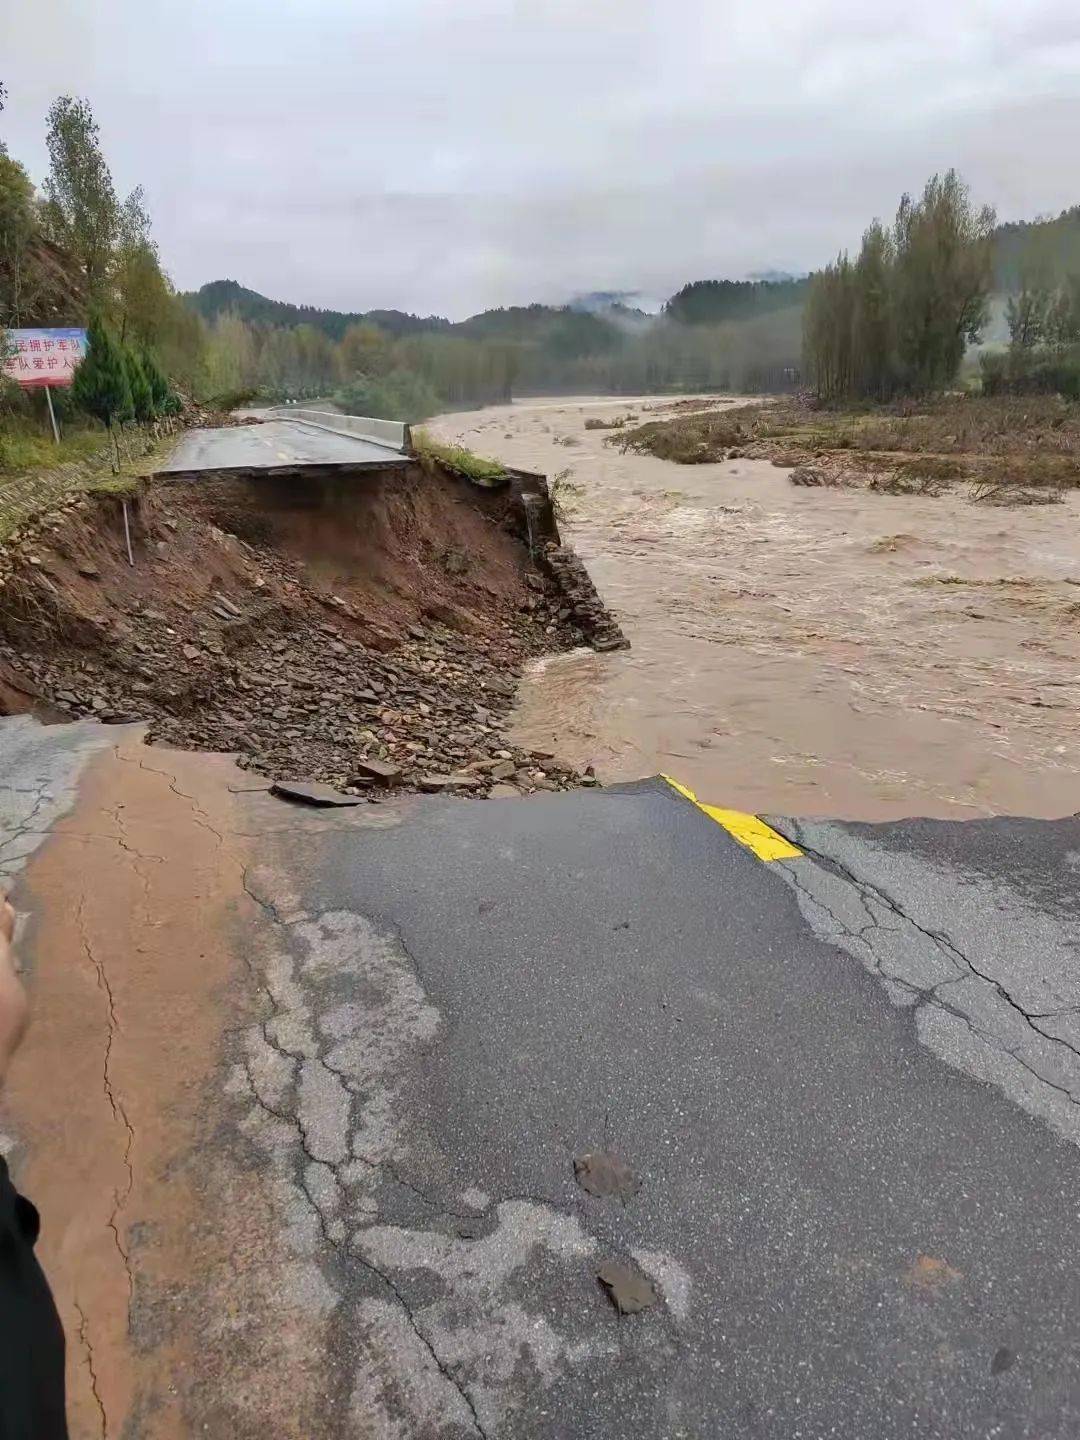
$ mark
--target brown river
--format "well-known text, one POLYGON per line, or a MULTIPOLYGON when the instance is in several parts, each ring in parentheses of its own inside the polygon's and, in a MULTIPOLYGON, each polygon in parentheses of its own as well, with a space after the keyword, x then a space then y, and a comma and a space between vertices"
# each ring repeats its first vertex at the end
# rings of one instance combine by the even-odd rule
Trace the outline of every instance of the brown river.
POLYGON ((440 437, 550 477, 570 471, 563 536, 576 547, 633 648, 604 656, 585 650, 540 661, 520 686, 515 738, 614 781, 667 772, 714 804, 761 813, 883 819, 914 815, 974 817, 1005 812, 1050 817, 1080 811, 1080 492, 1061 505, 1007 509, 976 506, 958 492, 934 499, 791 486, 786 471, 761 460, 682 466, 604 445, 604 431, 584 431, 587 416, 609 418, 661 400, 533 400, 443 417, 428 427, 440 437))

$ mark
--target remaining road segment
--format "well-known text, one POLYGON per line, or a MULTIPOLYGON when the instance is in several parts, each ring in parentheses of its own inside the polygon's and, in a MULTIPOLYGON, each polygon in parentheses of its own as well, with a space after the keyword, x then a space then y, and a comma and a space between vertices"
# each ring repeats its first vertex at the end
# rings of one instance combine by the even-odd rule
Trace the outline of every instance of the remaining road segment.
POLYGON ((303 466, 350 470, 379 470, 403 468, 415 462, 400 449, 365 438, 293 420, 271 420, 266 423, 189 431, 184 435, 160 473, 169 478, 189 477, 201 472, 282 474, 303 466))
POLYGON ((1078 921, 1069 881, 1080 840, 1078 821, 864 827, 767 823, 796 853, 770 861, 662 780, 487 805, 444 796, 334 812, 287 809, 220 758, 142 749, 131 729, 91 760, 74 809, 64 745, 85 756, 89 726, 34 731, 20 721, 4 780, 15 855, 42 841, 19 885, 36 1018, 7 1095, 19 1173, 44 1210, 43 1250, 70 1330, 73 1402, 87 1433, 221 1434, 538 1437, 873 1435, 879 1437, 1073 1436, 1080 1424, 1080 1278, 1073 1260, 1080 1153, 1065 1137, 1076 1000, 1068 958, 1078 921), (613 1155, 635 1183, 584 1190, 574 1160, 613 1155), (654 1304, 613 1304, 597 1277, 626 1278, 654 1304), (230 1345, 206 1349, 228 1315, 230 1345))

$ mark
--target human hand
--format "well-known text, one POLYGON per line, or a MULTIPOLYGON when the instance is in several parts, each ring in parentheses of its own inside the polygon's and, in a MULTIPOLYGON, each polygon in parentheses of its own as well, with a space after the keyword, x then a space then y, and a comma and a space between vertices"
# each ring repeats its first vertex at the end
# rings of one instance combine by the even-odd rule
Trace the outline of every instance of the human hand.
POLYGON ((15 911, 4 896, 0 901, 0 1080, 5 1075, 9 1063, 24 1035, 28 1019, 28 1000, 18 972, 13 946, 15 911))

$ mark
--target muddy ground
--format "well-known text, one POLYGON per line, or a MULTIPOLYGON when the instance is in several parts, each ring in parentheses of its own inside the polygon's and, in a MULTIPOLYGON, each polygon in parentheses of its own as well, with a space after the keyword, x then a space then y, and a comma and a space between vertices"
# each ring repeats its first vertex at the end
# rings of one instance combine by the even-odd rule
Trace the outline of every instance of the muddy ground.
POLYGON ((127 559, 120 499, 80 497, 5 553, 0 600, 0 701, 9 713, 31 710, 55 718, 93 717, 105 723, 147 720, 150 739, 172 746, 238 753, 241 765, 273 780, 315 780, 373 800, 397 786, 475 793, 559 788, 575 778, 549 756, 509 745, 503 731, 520 669, 528 659, 582 642, 583 636, 554 582, 534 566, 521 534, 522 522, 508 492, 481 491, 449 476, 434 477, 417 469, 403 477, 250 481, 230 479, 148 484, 130 506, 134 565, 127 559))
POLYGON ((891 494, 936 496, 951 492, 982 506, 1001 507, 1060 503, 1065 493, 1080 486, 1080 407, 1054 396, 984 398, 957 394, 880 406, 820 407, 808 397, 762 397, 741 405, 697 399, 670 406, 642 406, 641 424, 623 426, 608 442, 622 449, 690 465, 738 458, 771 460, 789 470, 794 483, 809 486, 847 486, 891 494))
POLYGON ((861 487, 802 487, 768 459, 741 458, 685 465, 605 443, 611 432, 585 430, 586 418, 663 418, 671 401, 641 396, 631 400, 545 400, 443 418, 435 432, 510 463, 562 476, 563 528, 622 624, 633 648, 609 657, 580 653, 535 661, 523 685, 513 733, 519 743, 547 746, 572 765, 592 764, 606 781, 669 771, 716 803, 756 812, 886 819, 913 814, 964 818, 1008 812, 1050 817, 1080 810, 1080 766, 1075 723, 1080 690, 1080 491, 1066 491, 1055 504, 1005 508, 973 502, 965 484, 934 494, 889 494, 861 487))

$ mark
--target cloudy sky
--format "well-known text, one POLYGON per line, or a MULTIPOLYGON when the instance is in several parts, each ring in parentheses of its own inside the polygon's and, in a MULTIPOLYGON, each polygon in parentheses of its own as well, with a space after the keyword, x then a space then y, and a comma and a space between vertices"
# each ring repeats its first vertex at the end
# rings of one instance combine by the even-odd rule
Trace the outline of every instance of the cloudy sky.
POLYGON ((1080 200, 1080 7, 1072 0, 909 0, 900 9, 836 0, 162 0, 8 0, 0 17, 0 78, 10 90, 0 135, 39 181, 45 172, 44 121, 57 93, 82 94, 94 106, 118 189, 145 185, 165 266, 181 289, 228 276, 274 297, 349 309, 393 307, 460 317, 490 305, 562 300, 593 289, 631 290, 661 299, 688 279, 810 268, 853 244, 872 215, 892 216, 899 194, 953 163, 1004 219, 1053 212, 1080 200))

